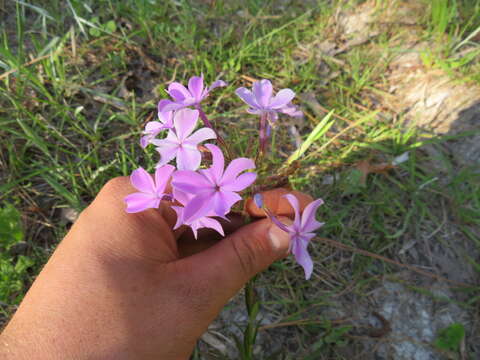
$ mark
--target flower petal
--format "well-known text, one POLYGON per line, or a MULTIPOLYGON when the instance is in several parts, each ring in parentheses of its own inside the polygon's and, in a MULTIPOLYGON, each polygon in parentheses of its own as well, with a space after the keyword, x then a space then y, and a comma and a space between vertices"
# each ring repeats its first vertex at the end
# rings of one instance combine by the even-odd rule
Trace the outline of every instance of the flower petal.
POLYGON ((213 229, 219 233, 223 236, 225 236, 223 229, 221 225, 217 220, 208 217, 204 217, 197 220, 197 221, 200 226, 198 227, 201 228, 208 228, 213 229))
POLYGON ((177 111, 174 116, 174 125, 178 139, 182 142, 192 133, 197 123, 198 118, 199 114, 198 110, 194 110, 186 108, 177 111))
POLYGON ((273 88, 271 83, 269 80, 263 79, 264 80, 254 82, 253 85, 253 93, 257 102, 262 108, 266 108, 269 106, 272 96, 273 88))
POLYGON ((235 180, 241 172, 251 169, 255 169, 255 164, 253 160, 245 158, 239 158, 232 160, 225 170, 225 171, 221 180, 221 185, 227 185, 235 180))
POLYGON ((237 193, 230 191, 217 191, 212 198, 214 203, 213 208, 216 216, 223 217, 230 212, 231 208, 234 204, 242 199, 237 193))
POLYGON ((186 142, 193 145, 197 145, 202 142, 211 139, 216 139, 216 135, 214 131, 212 129, 208 128, 200 128, 200 129, 196 131, 186 139, 186 142))
POLYGON ((189 201, 184 210, 183 217, 185 223, 191 223, 196 220, 207 215, 212 209, 214 205, 213 199, 214 195, 213 189, 212 191, 207 191, 196 195, 193 199, 189 201))
POLYGON ((295 93, 290 89, 281 89, 271 101, 269 105, 269 108, 276 109, 283 107, 289 103, 295 96, 295 93))
POLYGON ((192 97, 194 97, 197 102, 200 102, 202 99, 202 94, 204 85, 203 82, 203 75, 201 76, 194 76, 190 78, 188 85, 188 89, 192 97))
POLYGON ((244 102, 253 108, 256 109, 260 107, 256 101, 254 96, 252 92, 244 87, 242 87, 235 90, 235 94, 241 98, 244 102))
POLYGON ((165 165, 157 168, 155 172, 155 180, 156 192, 157 196, 161 198, 164 193, 165 193, 165 189, 171 177, 171 176, 175 169, 175 167, 171 165, 165 165))
POLYGON ((226 185, 222 185, 222 190, 233 191, 241 191, 248 187, 255 182, 257 175, 257 174, 252 172, 248 172, 240 175, 235 180, 228 183, 226 185))
POLYGON ((313 262, 309 254, 307 249, 308 241, 303 241, 300 236, 299 238, 292 237, 292 251, 298 264, 302 266, 304 270, 306 281, 310 278, 313 271, 313 262))
POLYGON ((177 216, 176 222, 173 228, 173 230, 175 230, 179 228, 180 226, 184 224, 183 219, 183 215, 184 207, 178 206, 171 206, 171 210, 172 208, 175 212, 177 216))
POLYGON ((174 199, 180 203, 180 204, 185 205, 194 197, 194 195, 184 192, 174 187, 172 192, 173 192, 174 199))
POLYGON ((161 112, 158 112, 158 116, 160 121, 163 125, 164 128, 173 128, 173 120, 174 112, 172 111, 165 111, 161 112))
POLYGON ((213 175, 213 180, 218 184, 221 180, 223 175, 224 167, 224 157, 222 152, 220 148, 215 145, 211 144, 206 144, 205 146, 209 149, 212 155, 212 164, 210 168, 208 169, 211 175, 213 175))
POLYGON ((295 213, 295 216, 293 226, 295 230, 299 230, 300 228, 301 220, 300 213, 300 209, 298 200, 294 195, 290 194, 285 194, 287 195, 282 196, 287 199, 293 208, 295 213))
POLYGON ((285 106, 278 109, 281 113, 283 113, 292 117, 302 117, 304 116, 303 112, 296 107, 296 106, 290 103, 286 105, 285 106))
POLYGON ((164 104, 163 108, 162 110, 166 112, 167 111, 176 111, 184 108, 188 106, 190 106, 183 103, 186 101, 178 102, 174 102, 170 101, 168 104, 164 104))
POLYGON ((177 189, 183 192, 194 194, 198 194, 198 193, 214 189, 214 185, 205 177, 195 171, 191 171, 185 170, 184 171, 178 170, 173 174, 172 185, 174 189, 177 189))
POLYGON ((177 102, 181 102, 182 101, 186 98, 191 96, 189 92, 185 87, 185 86, 180 83, 176 82, 174 82, 169 85, 167 93, 177 102))
POLYGON ((201 161, 201 154, 199 150, 195 147, 189 147, 183 146, 178 149, 176 161, 178 170, 193 170, 193 171, 197 170, 200 165, 201 161))
POLYGON ((208 93, 209 92, 214 89, 218 87, 223 87, 227 86, 227 83, 225 81, 221 80, 217 80, 213 82, 208 89, 208 93))
POLYGON ((150 142, 151 136, 152 135, 146 135, 142 137, 141 136, 140 143, 140 144, 142 148, 146 148, 150 142))
POLYGON ((175 104, 176 103, 168 99, 163 99, 161 100, 160 100, 157 107, 158 113, 162 112, 166 112, 165 107, 171 104, 175 104))
POLYGON ((145 133, 147 133, 157 135, 162 129, 163 131, 163 124, 159 121, 149 121, 145 126, 144 134, 145 133))
POLYGON ((138 190, 142 192, 151 194, 155 194, 155 185, 151 175, 147 171, 140 167, 132 172, 130 176, 130 180, 132 185, 138 190))
POLYGON ((126 212, 130 213, 134 213, 143 211, 150 208, 158 208, 160 203, 160 199, 151 194, 139 193, 135 193, 125 196, 124 200, 127 205, 126 212))
POLYGON ((179 145, 166 139, 162 139, 164 140, 155 140, 151 142, 158 146, 155 150, 160 153, 161 158, 157 164, 156 167, 160 167, 166 164, 176 157, 179 145))
POLYGON ((316 212, 319 206, 320 206, 325 202, 321 199, 317 199, 306 206, 303 212, 301 222, 301 232, 312 232, 321 227, 324 224, 319 222, 315 219, 316 212))

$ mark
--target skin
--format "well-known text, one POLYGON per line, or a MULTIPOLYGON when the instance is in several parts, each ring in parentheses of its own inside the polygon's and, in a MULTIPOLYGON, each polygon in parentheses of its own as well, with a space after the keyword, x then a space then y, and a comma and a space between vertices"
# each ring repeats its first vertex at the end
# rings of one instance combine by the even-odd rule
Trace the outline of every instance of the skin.
MULTIPOLYGON (((246 211, 258 220, 243 226, 240 218, 233 216, 225 228, 228 234, 223 238, 210 231, 200 231, 198 240, 194 240, 190 230, 180 228, 174 232, 175 214, 166 204, 137 214, 126 214, 123 198, 134 191, 127 177, 113 179, 105 185, 96 198, 83 212, 58 247, 31 287, 16 313, 0 336, 0 358, 6 360, 41 359, 188 359, 197 341, 224 306, 252 276, 268 267, 272 262, 286 256, 290 237, 271 223, 249 199, 245 206, 246 211)), ((294 212, 282 195, 293 192, 299 199, 303 209, 312 199, 306 195, 283 189, 276 189, 264 193, 264 202, 273 212, 287 217, 279 219, 287 222, 294 212)))

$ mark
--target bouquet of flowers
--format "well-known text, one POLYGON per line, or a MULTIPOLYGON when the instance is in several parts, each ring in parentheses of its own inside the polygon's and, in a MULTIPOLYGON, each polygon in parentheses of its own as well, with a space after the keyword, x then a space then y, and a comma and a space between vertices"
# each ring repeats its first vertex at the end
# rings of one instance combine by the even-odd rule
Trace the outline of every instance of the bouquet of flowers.
POLYGON ((224 235, 219 219, 229 220, 226 216, 231 212, 233 206, 243 200, 240 192, 246 197, 252 196, 255 204, 264 211, 274 224, 290 235, 290 249, 296 260, 304 268, 306 280, 310 278, 313 268, 313 263, 307 249, 310 241, 315 235, 314 231, 324 225, 315 219, 316 210, 324 202, 320 199, 311 202, 301 214, 298 200, 292 193, 284 196, 294 209, 295 217, 292 224, 284 224, 265 206, 260 193, 253 194, 247 190, 257 179, 256 164, 268 150, 269 138, 280 115, 300 117, 304 114, 291 103, 296 94, 290 89, 282 89, 274 95, 272 83, 265 79, 253 83, 252 90, 242 87, 235 91, 236 95, 248 105, 247 113, 259 116, 259 145, 255 160, 242 157, 234 157, 224 140, 215 129, 200 105, 215 88, 228 85, 223 81, 218 79, 210 87, 206 87, 202 76, 193 76, 188 83, 188 88, 177 82, 171 83, 167 90, 172 99, 163 99, 158 104, 158 120, 147 123, 139 144, 144 148, 153 144, 160 155, 153 177, 141 167, 133 171, 130 177, 132 185, 139 191, 125 197, 126 212, 133 213, 159 207, 161 201, 171 202, 171 208, 176 212, 177 218, 175 229, 183 225, 191 228, 196 239, 198 230, 202 228, 210 228, 224 235), (159 139, 159 135, 166 132, 166 136, 159 139), (216 140, 216 144, 204 142, 216 140), (197 129, 200 120, 202 125, 197 129), (228 164, 224 164, 227 157, 228 164))

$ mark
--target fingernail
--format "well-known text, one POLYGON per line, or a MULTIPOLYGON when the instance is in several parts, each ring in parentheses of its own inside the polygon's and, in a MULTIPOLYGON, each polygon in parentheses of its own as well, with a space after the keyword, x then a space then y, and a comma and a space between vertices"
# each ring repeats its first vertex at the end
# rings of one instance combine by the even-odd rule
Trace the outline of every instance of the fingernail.
POLYGON ((273 224, 272 224, 268 232, 268 236, 274 250, 279 253, 284 253, 288 250, 290 242, 290 235, 286 232, 281 229, 277 226, 273 224))

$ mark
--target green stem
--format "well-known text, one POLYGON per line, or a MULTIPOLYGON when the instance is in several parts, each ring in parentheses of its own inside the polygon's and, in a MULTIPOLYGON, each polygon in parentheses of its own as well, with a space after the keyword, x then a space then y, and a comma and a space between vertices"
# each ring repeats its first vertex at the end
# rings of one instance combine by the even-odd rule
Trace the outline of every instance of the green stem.
POLYGON ((243 341, 245 359, 249 360, 253 359, 253 352, 258 328, 256 322, 256 318, 258 314, 259 306, 257 299, 254 285, 255 285, 256 276, 252 278, 252 279, 248 281, 245 287, 245 302, 248 315, 248 323, 246 328, 244 332, 244 343, 243 341))

